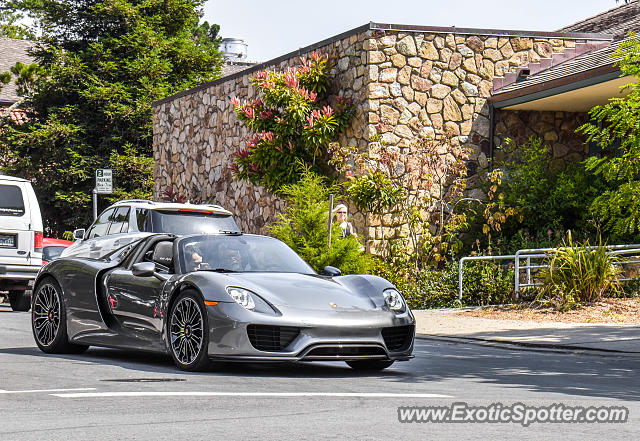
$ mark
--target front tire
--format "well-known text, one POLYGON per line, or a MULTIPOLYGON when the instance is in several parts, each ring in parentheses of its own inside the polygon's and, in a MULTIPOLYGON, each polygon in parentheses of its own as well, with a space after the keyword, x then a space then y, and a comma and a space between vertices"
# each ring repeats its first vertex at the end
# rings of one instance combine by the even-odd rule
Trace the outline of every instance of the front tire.
POLYGON ((200 371, 212 366, 208 356, 208 335, 209 331, 206 312, 203 302, 197 293, 191 290, 184 290, 177 298, 171 307, 168 321, 169 351, 177 367, 186 371, 200 371))
POLYGON ((357 360, 353 361, 347 361, 346 363, 353 369, 359 371, 380 371, 385 369, 392 365, 395 362, 391 360, 357 360))
POLYGON ((32 330, 36 343, 41 350, 46 353, 80 353, 85 351, 89 346, 70 343, 67 332, 66 319, 66 311, 64 305, 61 286, 53 278, 47 277, 37 286, 33 293, 33 299, 31 319, 32 325, 32 330))
POLYGON ((29 311, 31 304, 31 300, 29 294, 28 296, 29 291, 9 291, 9 302, 13 311, 29 311))

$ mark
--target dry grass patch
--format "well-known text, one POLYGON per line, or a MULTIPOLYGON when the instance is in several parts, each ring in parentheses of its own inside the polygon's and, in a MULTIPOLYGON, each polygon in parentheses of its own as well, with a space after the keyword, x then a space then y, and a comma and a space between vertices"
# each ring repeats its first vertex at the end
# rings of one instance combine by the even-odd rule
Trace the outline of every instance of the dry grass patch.
POLYGON ((570 311, 562 312, 549 308, 530 307, 529 305, 513 305, 495 306, 457 313, 463 315, 485 318, 505 320, 530 320, 540 322, 550 321, 572 323, 600 323, 623 324, 640 324, 640 298, 634 298, 616 299, 608 298, 592 303, 583 305, 570 311))

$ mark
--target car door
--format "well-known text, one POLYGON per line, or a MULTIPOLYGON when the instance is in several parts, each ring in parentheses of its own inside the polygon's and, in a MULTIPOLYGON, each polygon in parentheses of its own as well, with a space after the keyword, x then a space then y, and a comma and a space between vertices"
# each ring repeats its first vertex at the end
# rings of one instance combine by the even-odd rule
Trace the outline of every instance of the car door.
MULTIPOLYGON (((68 333, 70 338, 87 338, 88 343, 109 346, 121 344, 122 341, 115 342, 112 338, 118 335, 118 327, 113 316, 110 311, 105 298, 104 275, 117 268, 121 268, 135 253, 138 246, 142 246, 141 240, 148 236, 142 233, 130 235, 128 246, 121 247, 114 252, 110 252, 93 258, 76 256, 72 258, 63 258, 55 260, 50 263, 51 273, 55 275, 64 291, 68 333)), ((103 241, 114 241, 110 236, 93 238, 96 242, 103 241)), ((110 245, 97 245, 102 250, 111 249, 110 245)))
MULTIPOLYGON (((115 268, 105 278, 106 297, 109 308, 119 324, 123 329, 132 333, 138 338, 157 344, 161 343, 163 319, 161 306, 164 286, 166 282, 156 277, 141 277, 133 275, 131 267, 135 263, 146 260, 150 260, 155 246, 160 242, 151 240, 151 242, 129 266, 115 268)), ((169 273, 169 269, 158 268, 162 272, 169 273)))
POLYGON ((129 226, 129 216, 130 206, 120 206, 115 208, 111 208, 103 212, 89 229, 84 240, 76 246, 62 254, 65 256, 83 257, 95 259, 101 256, 109 253, 125 245, 130 241, 130 237, 127 233, 129 226))

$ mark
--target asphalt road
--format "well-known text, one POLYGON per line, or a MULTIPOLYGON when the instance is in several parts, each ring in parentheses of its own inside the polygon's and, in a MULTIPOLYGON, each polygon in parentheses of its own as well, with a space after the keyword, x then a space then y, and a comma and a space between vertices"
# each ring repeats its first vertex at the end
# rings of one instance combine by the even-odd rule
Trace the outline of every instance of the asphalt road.
POLYGON ((608 357, 560 352, 523 350, 420 339, 416 341, 415 359, 395 365, 381 373, 361 375, 341 363, 269 364, 230 364, 218 371, 191 374, 178 371, 166 356, 93 348, 81 355, 48 355, 40 352, 32 339, 28 313, 16 313, 0 306, 0 440, 198 440, 347 439, 351 440, 474 439, 638 439, 640 418, 640 358, 608 357), (625 406, 630 410, 627 423, 534 423, 527 427, 514 423, 399 423, 398 406, 449 406, 457 402, 466 402, 471 406, 485 406, 499 402, 508 405, 519 402, 529 406, 547 406, 557 403, 573 406, 625 406))

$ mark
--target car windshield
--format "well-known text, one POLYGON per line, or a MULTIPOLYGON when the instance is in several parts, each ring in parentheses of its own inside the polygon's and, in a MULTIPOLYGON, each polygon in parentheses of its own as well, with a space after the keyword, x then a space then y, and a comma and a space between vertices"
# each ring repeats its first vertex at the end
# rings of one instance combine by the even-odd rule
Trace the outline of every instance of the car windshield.
POLYGON ((180 240, 178 247, 180 263, 185 272, 200 271, 204 270, 222 272, 281 272, 315 274, 311 267, 284 243, 276 239, 264 236, 242 235, 200 235, 186 237, 180 240))
POLYGON ((204 212, 195 210, 165 211, 151 210, 152 231, 158 233, 170 233, 178 235, 201 234, 224 232, 239 232, 240 230, 232 216, 204 212))

